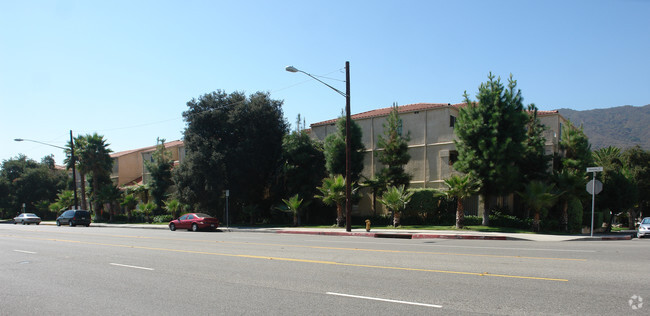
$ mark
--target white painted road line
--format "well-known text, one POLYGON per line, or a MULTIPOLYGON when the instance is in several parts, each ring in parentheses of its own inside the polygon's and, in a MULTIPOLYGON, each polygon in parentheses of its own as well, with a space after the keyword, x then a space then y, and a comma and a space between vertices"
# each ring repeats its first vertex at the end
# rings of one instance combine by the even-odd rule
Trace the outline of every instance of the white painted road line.
POLYGON ((36 254, 36 252, 21 250, 15 250, 13 251, 23 253, 30 254, 36 254))
POLYGON ((115 263, 108 263, 111 265, 123 267, 125 267, 139 269, 152 271, 155 269, 151 268, 141 267, 137 266, 127 265, 115 263))
POLYGON ((331 292, 327 292, 326 294, 331 295, 347 297, 354 298, 379 301, 394 303, 413 305, 420 306, 438 308, 442 308, 442 306, 440 305, 427 304, 414 302, 403 301, 387 299, 369 297, 345 294, 331 292))

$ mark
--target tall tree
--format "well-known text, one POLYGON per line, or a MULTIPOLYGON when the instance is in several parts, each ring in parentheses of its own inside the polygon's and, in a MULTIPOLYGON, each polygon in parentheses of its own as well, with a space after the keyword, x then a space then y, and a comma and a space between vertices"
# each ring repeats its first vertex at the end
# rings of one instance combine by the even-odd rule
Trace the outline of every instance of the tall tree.
POLYGON ((479 193, 483 196, 484 206, 483 225, 489 225, 489 209, 488 196, 504 195, 512 192, 518 183, 519 171, 517 163, 522 157, 524 150, 523 142, 526 137, 525 127, 527 118, 523 110, 521 91, 516 89, 516 81, 510 76, 507 89, 490 73, 487 82, 481 84, 477 96, 478 102, 471 101, 467 93, 464 94, 466 106, 460 109, 456 131, 458 138, 455 142, 458 152, 458 161, 454 164, 454 168, 459 171, 472 174, 473 177, 482 183, 479 193))
POLYGON ((569 230, 569 206, 576 200, 581 203, 580 198, 586 194, 585 187, 586 182, 584 176, 584 172, 579 172, 575 169, 565 168, 554 172, 552 178, 553 182, 560 193, 558 196, 558 201, 561 207, 561 216, 560 223, 563 231, 568 232, 569 230))
POLYGON ((534 180, 527 184, 522 192, 517 192, 521 197, 525 204, 534 212, 533 229, 537 233, 540 229, 540 220, 543 215, 542 212, 546 210, 555 203, 557 196, 553 193, 554 189, 554 185, 550 185, 538 180, 534 180))
POLYGON ((184 139, 187 152, 186 158, 174 172, 174 177, 179 195, 183 203, 190 203, 206 212, 214 213, 220 208, 224 189, 230 190, 231 210, 235 212, 245 204, 268 205, 262 209, 270 209, 270 187, 281 168, 282 139, 288 128, 282 113, 282 101, 271 99, 268 93, 257 92, 247 97, 244 93, 236 92, 228 94, 220 90, 202 96, 187 103, 188 109, 182 114, 187 124, 184 134, 184 139))
POLYGON ((91 184, 93 208, 96 218, 99 214, 97 213, 100 209, 100 201, 98 197, 102 185, 112 185, 110 179, 110 175, 113 165, 113 161, 109 154, 113 151, 108 148, 110 146, 102 136, 95 133, 91 135, 85 135, 85 144, 80 148, 78 156, 80 161, 80 165, 84 166, 83 170, 88 172, 91 176, 91 184))
POLYGON ((593 159, 591 151, 591 146, 586 135, 584 134, 583 127, 577 128, 569 121, 568 121, 562 126, 560 144, 560 150, 563 157, 561 159, 561 169, 570 169, 575 170, 581 173, 581 175, 586 175, 586 167, 591 167, 593 163, 593 159))
MULTIPOLYGON (((80 157, 80 155, 84 150, 87 144, 87 137, 83 135, 79 135, 74 138, 75 158, 74 164, 76 162, 75 168, 80 177, 80 185, 81 204, 79 207, 84 210, 88 210, 86 190, 86 174, 90 172, 87 167, 84 163, 80 157)), ((72 170, 73 166, 72 155, 71 155, 73 143, 68 142, 66 152, 67 156, 64 161, 67 170, 72 170)), ((78 184, 74 183, 72 189, 77 191, 77 185, 78 184)))
MULTIPOLYGON (((345 117, 341 117, 337 121, 336 125, 338 130, 334 133, 329 135, 325 138, 324 145, 326 169, 330 175, 346 175, 346 143, 345 139, 346 135, 345 123, 346 123, 345 117)), ((362 142, 362 132, 361 128, 353 119, 350 126, 351 138, 351 179, 352 183, 357 183, 364 166, 363 164, 365 147, 362 142)))
POLYGON ((152 154, 152 161, 145 161, 145 166, 150 174, 150 182, 148 183, 155 208, 154 214, 161 214, 163 207, 163 202, 166 198, 170 187, 173 185, 172 174, 173 161, 171 152, 165 149, 165 139, 158 138, 157 141, 156 149, 152 154))
POLYGON ((522 183, 527 183, 533 180, 544 180, 548 179, 550 175, 549 170, 549 164, 553 155, 546 155, 545 140, 543 134, 546 129, 537 116, 538 109, 533 103, 527 106, 526 138, 524 141, 524 150, 523 155, 519 161, 519 166, 521 174, 522 183))
POLYGON ((638 202, 634 208, 630 208, 629 213, 629 228, 634 229, 635 220, 639 214, 648 214, 647 210, 650 208, 650 151, 644 150, 639 145, 626 149, 622 154, 623 163, 629 171, 630 175, 630 179, 636 187, 637 191, 638 202))
POLYGON ((394 103, 391 111, 387 118, 386 122, 383 126, 384 130, 383 135, 379 135, 378 140, 378 147, 384 149, 376 152, 378 159, 385 167, 380 171, 379 179, 389 186, 398 186, 402 185, 408 188, 412 176, 404 171, 404 167, 409 161, 411 157, 408 151, 408 142, 410 139, 410 131, 404 135, 402 121, 399 116, 397 104, 394 103))
POLYGON ((598 175, 603 183, 603 190, 597 197, 598 201, 596 205, 610 215, 609 220, 607 224, 606 231, 611 231, 611 227, 614 215, 618 212, 626 212, 636 204, 638 196, 637 193, 637 188, 634 183, 631 174, 623 164, 623 158, 620 149, 612 146, 608 146, 597 150, 593 152, 594 162, 599 166, 603 166, 603 172, 598 175))
POLYGON ((447 191, 444 192, 447 197, 455 198, 457 202, 456 221, 456 228, 460 229, 464 227, 464 207, 463 200, 470 197, 478 192, 481 186, 475 180, 471 178, 471 174, 467 174, 463 176, 453 175, 443 181, 447 187, 447 191))
POLYGON ((329 205, 335 205, 337 213, 336 221, 337 227, 343 227, 344 223, 343 209, 343 205, 346 199, 346 188, 345 179, 341 174, 323 179, 322 186, 317 188, 322 194, 315 196, 322 200, 324 204, 329 205))
POLYGON ((41 164, 23 155, 19 155, 18 157, 3 161, 0 167, 0 208, 6 211, 15 212, 23 209, 21 205, 25 204, 25 209, 32 212, 49 211, 48 206, 57 199, 57 193, 64 189, 67 181, 67 174, 63 171, 50 168, 51 164, 45 158, 41 164))
POLYGON ((316 188, 319 185, 326 174, 325 167, 325 160, 322 145, 318 142, 314 140, 304 131, 295 131, 284 136, 282 144, 283 178, 284 195, 292 195, 297 194, 308 201, 318 192, 316 188))

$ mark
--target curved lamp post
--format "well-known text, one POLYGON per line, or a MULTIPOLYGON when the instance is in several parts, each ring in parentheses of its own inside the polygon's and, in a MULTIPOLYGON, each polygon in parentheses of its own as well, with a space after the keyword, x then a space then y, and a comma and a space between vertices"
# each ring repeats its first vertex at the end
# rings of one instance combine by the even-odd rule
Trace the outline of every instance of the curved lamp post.
POLYGON ((304 74, 327 86, 328 87, 346 98, 346 135, 345 139, 346 143, 346 174, 345 178, 346 186, 346 231, 351 232, 351 148, 350 127, 351 123, 350 106, 350 90, 349 61, 346 61, 345 65, 346 75, 346 91, 345 93, 335 88, 312 75, 308 73, 291 66, 288 66, 284 69, 289 72, 299 72, 304 74))
MULTIPOLYGON (((74 208, 78 210, 77 189, 76 176, 76 172, 75 168, 76 162, 74 150, 74 143, 72 131, 71 129, 70 131, 71 156, 72 166, 73 185, 74 187, 73 191, 74 197, 74 208)), ((13 140, 18 142, 27 141, 36 143, 66 150, 69 149, 68 148, 50 144, 34 140, 18 138, 13 140)))

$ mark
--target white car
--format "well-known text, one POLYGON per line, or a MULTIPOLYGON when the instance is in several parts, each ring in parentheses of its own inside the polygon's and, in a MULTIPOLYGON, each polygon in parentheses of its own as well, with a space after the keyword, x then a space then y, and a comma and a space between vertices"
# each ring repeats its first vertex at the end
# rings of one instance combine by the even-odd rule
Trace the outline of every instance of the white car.
POLYGON ((650 217, 645 217, 641 222, 638 228, 637 233, 637 238, 641 238, 647 235, 650 235, 650 217))
POLYGON ((39 225, 41 221, 41 218, 36 215, 32 213, 23 213, 14 218, 14 224, 16 224, 20 223, 24 225, 27 224, 36 223, 34 224, 39 225))

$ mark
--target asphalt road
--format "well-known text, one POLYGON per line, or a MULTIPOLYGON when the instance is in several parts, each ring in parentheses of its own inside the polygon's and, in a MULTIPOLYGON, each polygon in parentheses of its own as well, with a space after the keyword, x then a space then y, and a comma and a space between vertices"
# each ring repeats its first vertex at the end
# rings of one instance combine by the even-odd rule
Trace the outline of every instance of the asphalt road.
POLYGON ((287 315, 449 315, 498 314, 647 315, 650 310, 650 279, 647 272, 650 259, 650 240, 545 242, 469 240, 415 240, 235 232, 199 232, 93 227, 75 227, 0 225, 0 315, 143 315, 192 314, 287 315), (639 299, 647 299, 644 307, 639 299))

